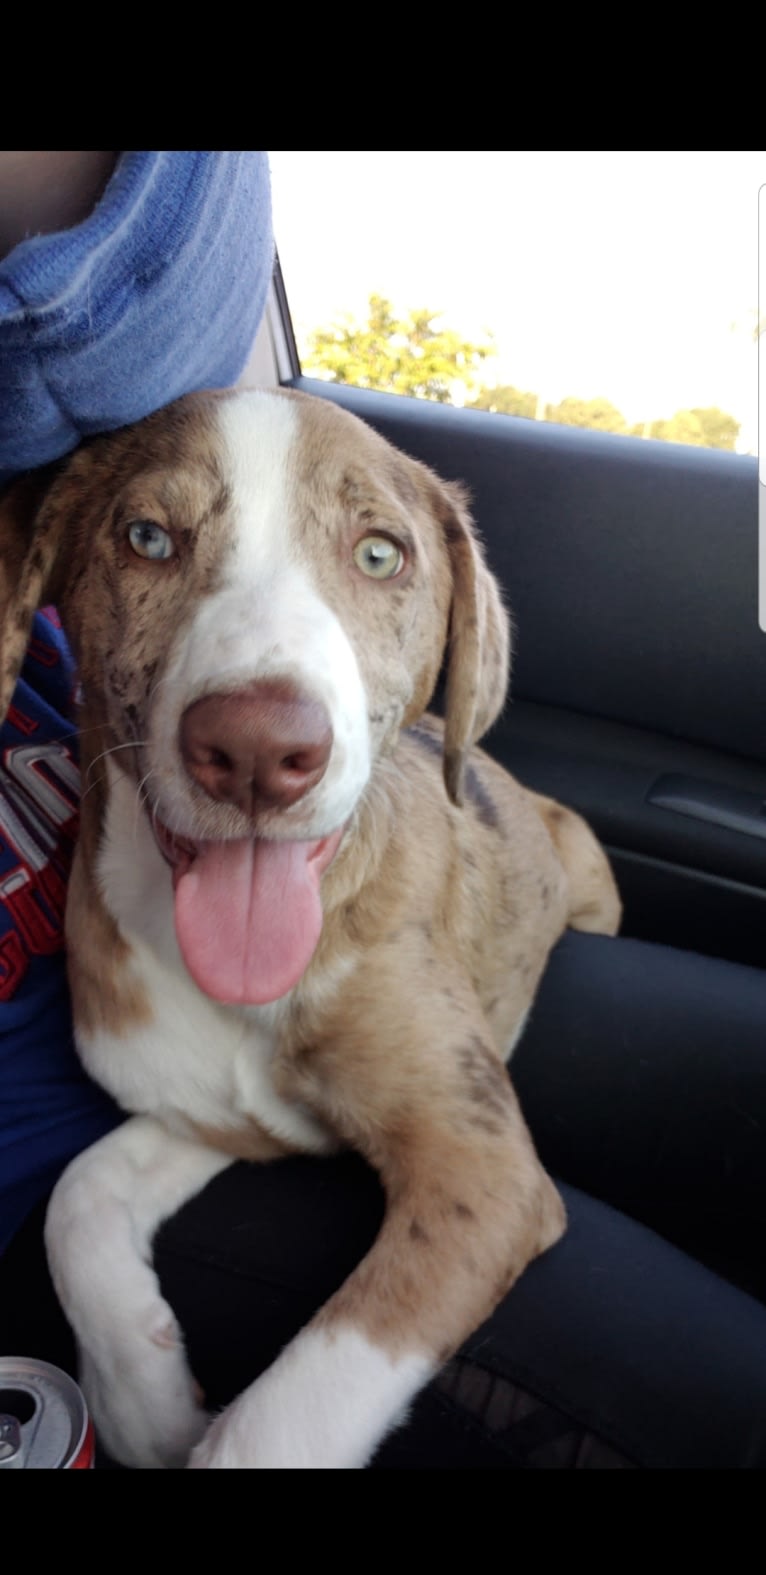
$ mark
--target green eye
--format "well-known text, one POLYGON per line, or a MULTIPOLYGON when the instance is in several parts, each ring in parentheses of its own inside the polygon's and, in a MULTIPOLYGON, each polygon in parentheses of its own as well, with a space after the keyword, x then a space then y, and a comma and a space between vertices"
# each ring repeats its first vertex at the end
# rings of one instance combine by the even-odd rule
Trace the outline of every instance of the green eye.
POLYGON ((175 549, 171 536, 166 530, 151 520, 141 519, 131 523, 128 533, 128 538, 132 548, 140 557, 155 561, 167 559, 174 555, 175 549))
POLYGON ((396 544, 386 537, 371 535, 358 542, 353 551, 354 560, 357 566, 365 575, 380 580, 391 579, 399 573, 405 562, 404 554, 396 544))

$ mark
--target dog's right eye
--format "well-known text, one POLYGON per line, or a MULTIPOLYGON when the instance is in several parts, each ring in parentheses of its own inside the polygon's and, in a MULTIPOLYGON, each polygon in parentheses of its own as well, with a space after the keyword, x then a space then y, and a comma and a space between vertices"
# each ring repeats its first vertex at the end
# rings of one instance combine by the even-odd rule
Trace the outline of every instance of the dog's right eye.
POLYGON ((128 537, 131 546, 138 555, 144 558, 157 561, 173 556, 175 549, 171 536, 166 530, 151 520, 141 519, 132 522, 129 528, 128 537))

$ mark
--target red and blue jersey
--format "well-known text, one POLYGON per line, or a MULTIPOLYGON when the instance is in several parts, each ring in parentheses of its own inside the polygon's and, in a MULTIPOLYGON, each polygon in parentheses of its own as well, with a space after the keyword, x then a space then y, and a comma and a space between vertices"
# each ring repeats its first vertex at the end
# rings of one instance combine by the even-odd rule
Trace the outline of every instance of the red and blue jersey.
POLYGON ((72 657, 53 608, 37 614, 24 665, 0 738, 0 1252, 27 1212, 52 1184, 65 1162, 121 1119, 120 1112, 82 1070, 74 1048, 64 952, 64 915, 67 882, 78 824, 79 778, 75 712, 76 677, 72 657))

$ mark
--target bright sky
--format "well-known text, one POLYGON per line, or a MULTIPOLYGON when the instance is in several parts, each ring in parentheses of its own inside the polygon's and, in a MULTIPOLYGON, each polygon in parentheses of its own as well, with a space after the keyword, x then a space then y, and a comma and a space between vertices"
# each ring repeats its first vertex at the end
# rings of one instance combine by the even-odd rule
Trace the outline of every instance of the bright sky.
POLYGON ((680 407, 717 405, 744 423, 740 448, 757 450, 757 352, 752 336, 758 304, 758 189, 766 180, 766 152, 277 152, 271 154, 276 236, 297 337, 348 311, 362 315, 370 292, 386 294, 401 311, 423 306, 444 313, 445 322, 470 338, 493 329, 499 354, 487 367, 487 382, 508 382, 556 402, 567 395, 610 398, 630 421, 671 416, 680 407))

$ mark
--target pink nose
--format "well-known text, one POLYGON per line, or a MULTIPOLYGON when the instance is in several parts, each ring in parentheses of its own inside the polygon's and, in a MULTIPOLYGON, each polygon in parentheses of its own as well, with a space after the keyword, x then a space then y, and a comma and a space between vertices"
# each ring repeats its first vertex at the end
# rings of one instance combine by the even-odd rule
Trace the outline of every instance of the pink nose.
POLYGON ((181 718, 180 748, 187 771, 213 800, 234 804, 249 817, 266 808, 287 808, 302 798, 321 780, 327 768, 333 740, 330 716, 321 702, 300 694, 288 681, 260 681, 236 693, 209 695, 189 706, 181 718))

